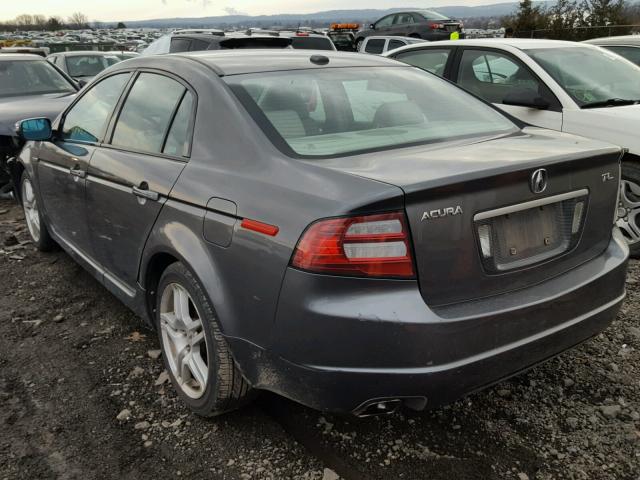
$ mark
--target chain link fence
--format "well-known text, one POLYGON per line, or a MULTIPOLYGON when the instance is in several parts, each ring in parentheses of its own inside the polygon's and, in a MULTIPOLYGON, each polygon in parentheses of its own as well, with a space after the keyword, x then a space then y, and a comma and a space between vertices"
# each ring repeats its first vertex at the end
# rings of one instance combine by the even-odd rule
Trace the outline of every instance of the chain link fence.
POLYGON ((640 25, 607 25, 605 26, 585 26, 570 28, 556 28, 541 29, 526 31, 519 31, 515 33, 515 37, 522 38, 549 39, 578 41, 587 40, 595 38, 636 34, 640 34, 640 25))

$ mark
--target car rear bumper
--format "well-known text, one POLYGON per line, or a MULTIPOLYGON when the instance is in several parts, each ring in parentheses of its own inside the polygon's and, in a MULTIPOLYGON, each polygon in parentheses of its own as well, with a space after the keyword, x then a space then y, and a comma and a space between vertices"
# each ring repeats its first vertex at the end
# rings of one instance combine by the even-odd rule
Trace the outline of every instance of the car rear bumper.
POLYGON ((337 278, 309 274, 292 269, 288 271, 283 285, 276 321, 274 344, 266 351, 236 339, 229 339, 235 354, 245 374, 256 387, 274 391, 308 406, 321 410, 362 413, 367 406, 382 399, 402 399, 416 407, 441 405, 518 373, 598 334, 613 320, 624 298, 628 249, 619 232, 615 231, 610 245, 602 255, 564 274, 533 287, 494 297, 431 310, 424 302, 415 282, 407 282, 337 278))

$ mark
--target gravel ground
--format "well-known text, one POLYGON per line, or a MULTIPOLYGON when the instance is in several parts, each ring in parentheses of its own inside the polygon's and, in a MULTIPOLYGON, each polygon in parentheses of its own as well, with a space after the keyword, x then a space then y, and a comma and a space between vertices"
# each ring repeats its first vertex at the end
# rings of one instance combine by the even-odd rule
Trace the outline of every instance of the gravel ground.
POLYGON ((325 415, 267 393, 244 410, 219 418, 205 420, 190 414, 177 399, 162 369, 157 336, 61 251, 48 254, 37 253, 29 243, 21 211, 9 201, 0 202, 0 318, 0 479, 151 479, 166 478, 265 479, 436 479, 640 479, 640 322, 638 318, 640 266, 633 262, 628 281, 628 299, 614 324, 597 338, 516 378, 441 409, 424 413, 402 412, 386 417, 363 419, 325 415))

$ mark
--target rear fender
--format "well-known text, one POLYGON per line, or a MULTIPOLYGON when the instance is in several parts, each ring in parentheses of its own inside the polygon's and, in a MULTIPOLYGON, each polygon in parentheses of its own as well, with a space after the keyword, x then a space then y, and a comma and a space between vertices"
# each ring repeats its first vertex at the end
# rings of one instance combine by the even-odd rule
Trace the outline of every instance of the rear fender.
MULTIPOLYGON (((167 259, 171 257, 185 265, 200 282, 214 307, 221 331, 225 334, 233 331, 233 320, 235 316, 230 302, 225 300, 231 294, 226 289, 218 267, 218 258, 214 255, 215 251, 198 233, 202 231, 205 209, 170 200, 163 208, 149 237, 142 256, 138 279, 140 285, 147 293, 147 316, 153 323, 155 318, 156 289, 161 273, 158 269, 158 258, 167 259)), ((162 271, 167 265, 164 259, 159 265, 162 271)))

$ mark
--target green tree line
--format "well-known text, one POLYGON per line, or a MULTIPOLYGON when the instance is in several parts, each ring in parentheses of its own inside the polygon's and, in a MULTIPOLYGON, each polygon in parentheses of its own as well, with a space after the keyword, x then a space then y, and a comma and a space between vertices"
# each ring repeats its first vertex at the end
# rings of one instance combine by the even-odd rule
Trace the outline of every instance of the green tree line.
POLYGON ((625 0, 559 0, 549 6, 530 0, 522 0, 517 11, 514 15, 504 19, 505 26, 513 28, 516 37, 547 38, 569 40, 584 40, 597 37, 613 35, 624 35, 632 33, 634 28, 629 25, 640 25, 640 5, 630 3, 625 0))

